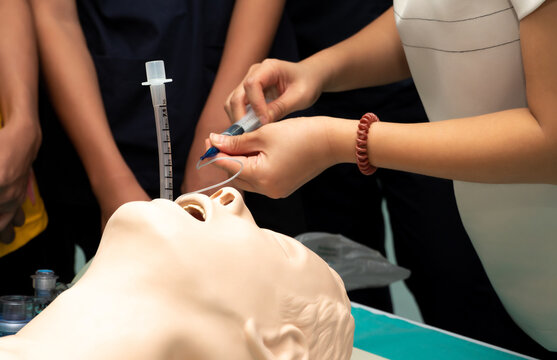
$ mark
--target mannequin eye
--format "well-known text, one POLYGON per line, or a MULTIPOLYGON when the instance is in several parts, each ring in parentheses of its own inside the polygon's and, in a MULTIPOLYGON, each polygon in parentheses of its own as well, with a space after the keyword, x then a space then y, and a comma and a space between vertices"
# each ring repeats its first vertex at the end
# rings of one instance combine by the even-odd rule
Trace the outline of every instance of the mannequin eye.
POLYGON ((182 208, 196 219, 200 221, 205 221, 206 219, 206 215, 205 210, 200 204, 191 202, 187 202, 183 204, 182 203, 182 208))

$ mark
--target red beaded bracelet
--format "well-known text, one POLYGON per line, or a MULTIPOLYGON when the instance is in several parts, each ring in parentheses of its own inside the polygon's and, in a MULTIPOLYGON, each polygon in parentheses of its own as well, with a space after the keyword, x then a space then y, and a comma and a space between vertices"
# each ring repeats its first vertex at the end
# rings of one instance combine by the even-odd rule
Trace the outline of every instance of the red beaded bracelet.
POLYGON ((358 167, 364 175, 370 175, 374 173, 377 169, 376 167, 370 164, 367 152, 367 144, 368 132, 370 127, 373 122, 379 121, 378 117, 372 113, 367 113, 362 116, 359 122, 357 134, 356 145, 356 158, 358 167))

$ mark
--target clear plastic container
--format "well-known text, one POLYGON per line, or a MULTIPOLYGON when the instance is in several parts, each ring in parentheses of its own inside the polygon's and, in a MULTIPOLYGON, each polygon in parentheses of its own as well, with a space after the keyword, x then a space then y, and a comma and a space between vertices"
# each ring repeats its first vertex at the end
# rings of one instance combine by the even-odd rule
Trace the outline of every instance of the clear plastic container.
POLYGON ((57 295, 57 291, 56 288, 58 276, 52 270, 43 269, 37 270, 35 274, 30 276, 33 280, 33 287, 35 291, 35 314, 39 313, 47 306, 52 302, 57 295))
POLYGON ((14 335, 29 322, 34 316, 34 297, 17 295, 0 296, 0 336, 14 335))

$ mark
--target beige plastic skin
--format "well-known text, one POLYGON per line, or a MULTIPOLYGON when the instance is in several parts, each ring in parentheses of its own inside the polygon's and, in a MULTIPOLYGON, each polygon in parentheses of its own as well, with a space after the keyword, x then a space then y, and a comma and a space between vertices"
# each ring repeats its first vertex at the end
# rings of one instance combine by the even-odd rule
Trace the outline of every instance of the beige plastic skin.
POLYGON ((387 360, 387 359, 356 348, 354 348, 350 360, 387 360))
POLYGON ((320 258, 292 238, 257 227, 239 192, 231 188, 224 188, 209 198, 202 194, 187 195, 173 202, 161 199, 145 202, 131 202, 120 207, 107 223, 98 251, 89 269, 74 286, 62 294, 47 308, 17 334, 0 339, 0 359, 150 359, 198 359, 211 360, 234 359, 349 359, 352 349, 354 322, 350 312, 350 304, 340 277, 320 258))

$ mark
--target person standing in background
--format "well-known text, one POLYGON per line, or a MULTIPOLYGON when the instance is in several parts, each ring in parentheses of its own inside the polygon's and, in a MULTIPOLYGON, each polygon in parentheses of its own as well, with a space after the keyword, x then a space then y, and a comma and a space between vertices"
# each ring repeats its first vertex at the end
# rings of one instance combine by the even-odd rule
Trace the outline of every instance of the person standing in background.
POLYGON ((3 16, 0 27, 0 221, 0 295, 30 294, 32 290, 30 277, 38 268, 46 265, 48 256, 48 248, 55 249, 56 242, 47 242, 42 234, 47 225, 47 215, 33 173, 32 165, 41 144, 41 131, 38 117, 37 90, 38 64, 35 35, 28 1, 6 0, 0 3, 0 12, 3 16))
MULTIPOLYGON (((280 19, 277 8, 266 1, 247 0, 208 2, 200 0, 173 0, 162 5, 156 2, 127 0, 115 1, 33 0, 32 4, 37 28, 44 81, 41 99, 41 117, 45 130, 44 146, 39 156, 38 170, 43 174, 44 193, 51 219, 50 230, 67 241, 69 252, 76 241, 84 250, 87 258, 93 257, 100 238, 101 226, 121 204, 134 200, 145 200, 159 196, 159 180, 156 133, 150 91, 140 85, 145 78, 145 61, 161 59, 165 61, 166 75, 174 81, 166 86, 172 153, 175 197, 183 181, 187 158, 196 125, 212 85, 215 67, 222 67, 228 77, 232 70, 239 72, 234 78, 240 79, 247 68, 267 55, 280 19), (230 24, 230 34, 223 45, 230 24), (60 174, 68 174, 63 181, 60 174), (223 50, 227 55, 221 61, 223 50)), ((221 122, 227 118, 213 116, 213 104, 209 101, 204 119, 221 122)), ((218 82, 212 91, 219 94, 231 89, 221 90, 218 82)))

